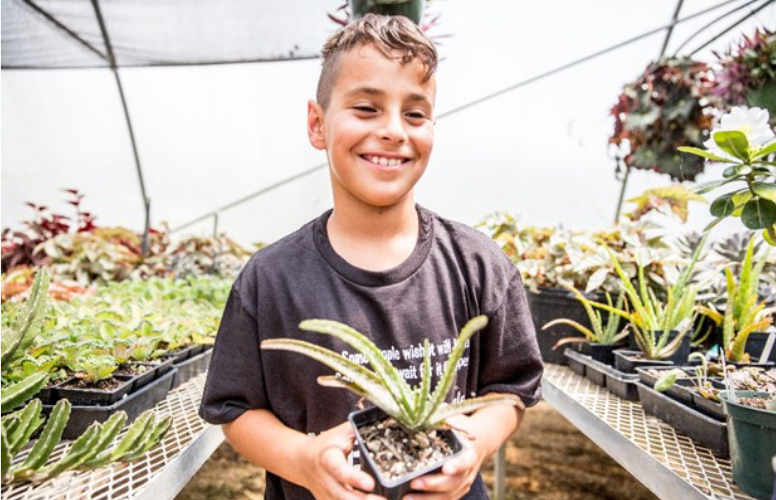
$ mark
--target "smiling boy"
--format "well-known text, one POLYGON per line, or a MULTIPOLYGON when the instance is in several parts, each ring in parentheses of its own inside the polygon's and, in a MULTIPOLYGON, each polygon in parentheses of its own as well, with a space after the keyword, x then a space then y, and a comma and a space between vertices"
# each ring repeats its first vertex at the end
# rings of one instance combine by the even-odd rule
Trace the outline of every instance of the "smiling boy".
MULTIPOLYGON (((486 314, 490 325, 472 339, 457 369, 453 399, 495 392, 517 394, 528 407, 539 401, 542 366, 519 272, 493 242, 467 226, 446 220, 415 203, 413 189, 428 165, 433 146, 436 50, 422 31, 405 18, 366 15, 326 41, 316 100, 308 102, 308 136, 313 147, 327 152, 335 208, 255 255, 234 283, 219 330, 200 412, 211 423, 222 424, 227 440, 243 456, 267 470, 266 499, 368 499, 374 486, 372 478, 349 463, 347 456, 353 446, 353 432, 345 418, 359 402, 350 392, 317 386, 316 377, 331 374, 324 366, 292 353, 258 350, 262 340, 281 336, 303 340, 352 356, 338 339, 298 330, 299 321, 310 318, 335 319, 363 332, 388 354, 413 386, 422 356, 419 346, 429 338, 435 369, 441 369, 459 329, 473 316, 486 314)), ((446 464, 441 473, 414 479, 412 499, 488 498, 478 468, 517 429, 523 413, 509 406, 493 406, 453 421, 472 438, 464 454, 446 464)))

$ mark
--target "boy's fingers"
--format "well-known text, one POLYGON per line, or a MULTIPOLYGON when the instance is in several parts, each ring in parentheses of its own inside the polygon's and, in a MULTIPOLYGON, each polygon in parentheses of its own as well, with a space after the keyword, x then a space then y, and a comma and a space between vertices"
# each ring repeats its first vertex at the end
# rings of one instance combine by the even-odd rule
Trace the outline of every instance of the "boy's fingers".
POLYGON ((411 482, 411 488, 418 491, 437 492, 449 492, 458 489, 466 477, 464 474, 454 475, 453 476, 441 474, 430 474, 414 480, 411 482))
POLYGON ((374 480, 367 474, 355 468, 348 462, 342 449, 332 444, 322 452, 321 462, 324 467, 334 479, 343 485, 348 485, 363 491, 371 491, 374 487, 374 480))
POLYGON ((469 447, 464 450, 459 456, 445 463, 442 469, 442 474, 450 476, 451 475, 455 475, 468 470, 475 466, 477 462, 477 457, 474 451, 469 447))

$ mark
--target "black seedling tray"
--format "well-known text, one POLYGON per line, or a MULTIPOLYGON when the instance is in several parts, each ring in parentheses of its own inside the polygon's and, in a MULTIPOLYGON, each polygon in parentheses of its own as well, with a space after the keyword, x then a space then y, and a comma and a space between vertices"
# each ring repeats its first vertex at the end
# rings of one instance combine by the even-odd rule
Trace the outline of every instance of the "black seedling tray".
POLYGON ((410 484, 413 479, 428 474, 438 473, 446 462, 458 456, 463 449, 463 445, 453 431, 446 429, 436 430, 451 447, 454 453, 441 461, 391 481, 386 480, 381 477, 377 466, 369 455, 359 430, 362 427, 387 418, 386 414, 378 408, 374 407, 350 413, 348 418, 354 428, 359 449, 361 468, 375 479, 375 488, 371 493, 383 496, 388 500, 398 500, 411 491, 410 484))
MULTIPOLYGON (((123 411, 127 412, 127 423, 131 422, 144 411, 151 408, 165 398, 170 389, 175 373, 175 369, 146 385, 136 392, 109 406, 88 406, 72 405, 71 413, 62 435, 63 439, 76 439, 94 422, 105 422, 114 412, 123 411)), ((44 415, 49 416, 55 405, 43 405, 42 410, 44 415)))
MULTIPOLYGON (((677 379, 674 385, 665 391, 665 394, 689 406, 693 406, 693 382, 689 379, 677 379)), ((656 367, 643 367, 637 368, 638 379, 653 389, 658 378, 648 373, 649 370, 665 371, 669 371, 673 369, 678 368, 689 374, 687 370, 682 367, 676 367, 672 366, 664 367, 656 367)))
POLYGON ((729 458, 729 453, 726 423, 718 421, 653 389, 642 382, 637 380, 637 386, 642 407, 647 414, 655 416, 709 449, 717 455, 723 458, 729 458))
POLYGON ((663 366, 672 366, 675 364, 671 361, 651 360, 644 359, 638 360, 630 359, 630 356, 640 355, 642 351, 635 351, 624 349, 614 350, 615 362, 615 368, 622 372, 636 374, 636 367, 650 366, 648 367, 663 366))
POLYGON ((638 376, 634 374, 623 373, 611 367, 610 367, 606 374, 606 389, 621 398, 630 401, 639 401, 639 396, 636 384, 638 376))
POLYGON ((212 349, 201 353, 181 363, 177 363, 174 365, 176 369, 176 375, 171 388, 174 389, 201 373, 205 372, 208 368, 213 351, 212 349))
POLYGON ((147 366, 148 368, 145 372, 132 376, 132 387, 130 392, 134 392, 138 390, 148 383, 160 377, 173 368, 173 358, 161 358, 148 362, 133 362, 133 364, 147 366))
POLYGON ((126 396, 132 388, 134 377, 130 376, 116 375, 112 377, 122 383, 118 387, 111 391, 103 391, 95 389, 62 387, 78 378, 72 377, 59 384, 55 388, 57 393, 58 399, 67 399, 73 405, 89 405, 106 406, 111 405, 126 396))
POLYGON ((724 421, 726 420, 721 401, 714 401, 706 398, 696 391, 693 391, 693 405, 701 412, 717 420, 724 421))
POLYGON ((564 349, 564 356, 566 357, 568 365, 571 370, 578 375, 583 377, 586 376, 586 365, 578 359, 580 353, 569 348, 564 349))

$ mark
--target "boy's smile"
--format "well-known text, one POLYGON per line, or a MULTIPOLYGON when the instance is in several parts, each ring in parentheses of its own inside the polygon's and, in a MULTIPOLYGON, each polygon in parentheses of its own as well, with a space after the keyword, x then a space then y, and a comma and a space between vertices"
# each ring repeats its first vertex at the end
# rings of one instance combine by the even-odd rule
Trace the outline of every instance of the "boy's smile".
POLYGON ((405 199, 425 170, 429 160, 433 144, 433 104, 435 96, 435 80, 433 76, 423 83, 425 69, 418 59, 405 64, 387 58, 372 45, 363 45, 339 55, 337 78, 332 91, 329 108, 325 111, 312 100, 308 107, 308 132, 313 146, 327 151, 335 197, 348 197, 374 207, 389 207, 405 199))

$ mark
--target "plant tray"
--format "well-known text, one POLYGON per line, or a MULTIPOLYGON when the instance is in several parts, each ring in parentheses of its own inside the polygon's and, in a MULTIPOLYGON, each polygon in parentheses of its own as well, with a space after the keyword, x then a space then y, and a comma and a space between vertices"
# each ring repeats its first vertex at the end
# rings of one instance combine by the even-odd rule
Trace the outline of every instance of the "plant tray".
MULTIPOLYGON (((689 406, 694 406, 693 401, 693 382, 689 379, 678 379, 673 386, 666 390, 665 394, 689 406)), ((647 372, 650 370, 667 371, 678 367, 671 366, 667 367, 641 367, 637 368, 638 379, 653 389, 658 378, 647 372)), ((681 366, 677 368, 683 369, 681 366)))
POLYGON ((372 408, 353 412, 347 417, 354 428, 359 449, 361 468, 372 476, 375 480, 375 488, 372 493, 383 496, 388 500, 399 500, 410 491, 410 482, 418 477, 439 472, 445 463, 457 456, 464 450, 463 446, 457 435, 451 430, 439 430, 442 436, 452 448, 453 454, 438 463, 417 470, 400 478, 390 481, 384 479, 380 476, 377 466, 369 455, 368 451, 359 431, 362 427, 386 418, 386 414, 378 408, 372 408))
POLYGON ((583 362, 578 359, 579 353, 567 347, 564 352, 564 356, 566 357, 569 368, 575 373, 583 377, 586 375, 586 366, 583 362))
POLYGON ((638 376, 634 374, 623 373, 609 366, 606 375, 606 389, 619 397, 628 401, 639 401, 639 396, 636 381, 638 380, 638 376))
MULTIPOLYGON (((157 403, 165 398, 170 389, 175 373, 174 369, 158 379, 153 381, 134 393, 109 406, 86 406, 72 405, 71 413, 62 435, 63 439, 76 439, 94 422, 105 422, 114 412, 123 411, 127 412, 127 423, 131 422, 144 411, 151 408, 157 403)), ((43 405, 42 411, 47 417, 53 409, 54 405, 43 405)))
POLYGON ((595 361, 590 357, 572 349, 567 348, 564 353, 568 360, 570 365, 573 363, 578 364, 583 366, 585 375, 591 382, 602 387, 605 387, 606 381, 606 376, 605 365, 595 361))
POLYGON ((123 398, 129 393, 132 388, 134 377, 130 376, 116 375, 112 377, 122 383, 112 391, 103 391, 95 389, 81 388, 74 388, 62 387, 67 383, 77 379, 72 377, 64 381, 56 386, 56 399, 68 399, 72 405, 93 405, 106 406, 111 405, 123 398))
POLYGON ((727 424, 716 420, 667 396, 656 391, 642 382, 636 381, 642 407, 647 414, 653 415, 709 449, 714 453, 722 458, 729 458, 729 451, 727 435, 727 424))
POLYGON ((190 379, 204 372, 208 369, 210 361, 213 351, 210 349, 195 356, 181 363, 175 363, 175 376, 171 386, 173 390, 190 379))
POLYGON ((165 359, 161 358, 149 363, 147 362, 136 362, 136 364, 142 364, 150 367, 148 370, 140 374, 133 376, 131 392, 135 392, 150 382, 159 378, 173 368, 173 359, 169 358, 165 359))
POLYGON ((726 419, 721 402, 711 400, 702 396, 698 391, 693 391, 693 405, 701 412, 717 420, 725 421, 726 419))
POLYGON ((632 359, 632 356, 641 354, 641 351, 635 351, 622 349, 614 351, 615 361, 615 368, 622 372, 636 374, 636 367, 647 366, 653 367, 656 366, 672 366, 675 364, 670 361, 650 360, 644 359, 632 359))

